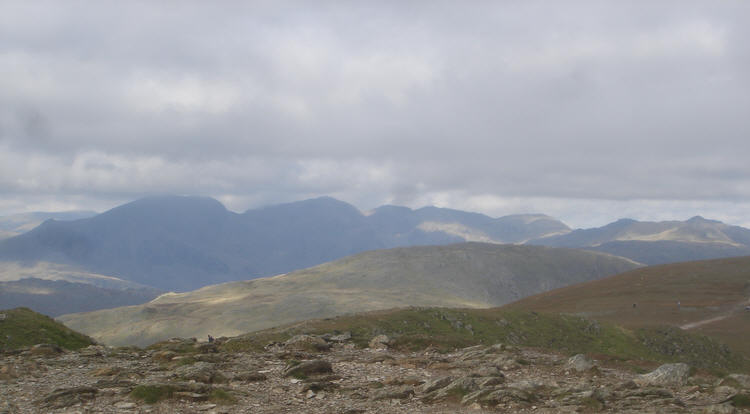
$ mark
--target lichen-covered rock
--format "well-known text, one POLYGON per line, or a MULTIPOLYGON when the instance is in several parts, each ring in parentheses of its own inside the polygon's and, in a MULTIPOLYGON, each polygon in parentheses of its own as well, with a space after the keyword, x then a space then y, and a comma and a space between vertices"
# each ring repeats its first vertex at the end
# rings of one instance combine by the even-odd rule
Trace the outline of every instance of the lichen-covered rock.
POLYGON ((666 364, 662 365, 652 372, 638 376, 632 380, 640 386, 654 385, 657 386, 680 386, 685 384, 690 374, 690 367, 684 363, 676 363, 672 364, 666 364))
POLYGON ((336 335, 332 335, 329 339, 331 342, 335 342, 339 343, 349 341, 352 337, 351 332, 348 331, 341 334, 336 335))
POLYGON ((451 383, 455 379, 450 376, 442 376, 444 377, 439 377, 428 381, 423 384, 418 390, 422 393, 430 393, 436 390, 444 387, 451 383))
POLYGON ((730 374, 724 379, 729 382, 732 382, 740 387, 744 389, 750 389, 750 375, 740 374, 730 374))
POLYGON ((371 399, 375 401, 384 400, 400 400, 404 399, 409 398, 414 395, 414 391, 412 387, 407 386, 394 389, 382 389, 375 392, 371 399))
POLYGON ((94 399, 98 391, 96 388, 84 386, 69 388, 57 389, 42 399, 41 405, 51 408, 63 408, 88 401, 89 400, 94 399))
POLYGON ((583 354, 578 354, 570 358, 569 358, 566 364, 566 368, 578 372, 584 372, 596 367, 593 361, 583 354))
POLYGON ((452 400, 456 402, 460 402, 467 395, 478 390, 479 386, 475 378, 469 377, 461 377, 451 382, 447 385, 428 394, 423 397, 423 401, 432 403, 436 402, 452 400))

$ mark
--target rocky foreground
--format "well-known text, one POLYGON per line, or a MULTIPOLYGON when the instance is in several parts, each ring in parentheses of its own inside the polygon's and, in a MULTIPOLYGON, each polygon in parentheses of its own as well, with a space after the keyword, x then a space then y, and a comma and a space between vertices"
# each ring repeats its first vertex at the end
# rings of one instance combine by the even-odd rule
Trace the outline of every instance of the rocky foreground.
POLYGON ((0 361, 0 413, 194 413, 454 413, 510 412, 551 413, 569 412, 666 413, 674 412, 721 413, 747 412, 750 405, 750 376, 737 374, 720 377, 693 370, 685 364, 667 364, 641 375, 633 364, 598 361, 582 355, 571 357, 533 349, 502 345, 476 346, 445 354, 431 350, 409 353, 389 349, 389 338, 382 336, 373 338, 368 349, 356 348, 345 334, 316 336, 299 335, 283 343, 269 344, 263 352, 226 352, 220 339, 213 343, 201 343, 194 340, 173 339, 145 349, 90 346, 79 351, 64 351, 52 345, 40 345, 20 351, 5 352, 0 361))

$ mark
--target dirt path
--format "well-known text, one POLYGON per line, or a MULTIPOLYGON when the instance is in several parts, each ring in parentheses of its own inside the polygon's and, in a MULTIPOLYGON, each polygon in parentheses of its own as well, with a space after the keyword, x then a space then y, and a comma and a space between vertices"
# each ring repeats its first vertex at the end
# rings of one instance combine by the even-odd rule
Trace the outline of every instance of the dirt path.
POLYGON ((740 311, 747 306, 750 305, 750 299, 737 305, 731 310, 721 315, 690 323, 679 326, 683 330, 688 330, 719 321, 727 318, 740 311))

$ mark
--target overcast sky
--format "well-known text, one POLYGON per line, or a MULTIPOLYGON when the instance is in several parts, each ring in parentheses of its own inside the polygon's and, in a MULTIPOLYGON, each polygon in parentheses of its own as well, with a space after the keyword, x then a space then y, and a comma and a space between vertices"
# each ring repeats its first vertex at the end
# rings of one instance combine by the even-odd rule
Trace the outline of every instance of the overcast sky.
POLYGON ((0 215, 32 210, 103 209, 152 193, 212 195, 234 211, 328 194, 365 210, 384 204, 441 206, 482 212, 493 216, 529 212, 548 213, 575 227, 598 226, 625 216, 643 220, 685 219, 698 214, 750 227, 750 1, 659 1, 315 1, 197 2, 181 1, 4 1, 0 5, 0 215))

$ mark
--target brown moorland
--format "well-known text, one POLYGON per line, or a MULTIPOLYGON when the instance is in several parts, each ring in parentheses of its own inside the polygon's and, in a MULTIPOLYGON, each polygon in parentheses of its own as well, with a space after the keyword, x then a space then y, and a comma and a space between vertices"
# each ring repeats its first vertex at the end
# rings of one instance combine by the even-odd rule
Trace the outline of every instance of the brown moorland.
POLYGON ((665 325, 679 327, 685 330, 710 336, 726 343, 737 351, 750 357, 750 311, 745 310, 750 304, 750 256, 724 259, 679 263, 641 268, 599 280, 577 284, 528 297, 507 305, 502 309, 572 314, 610 322, 630 328, 651 327, 665 325))

